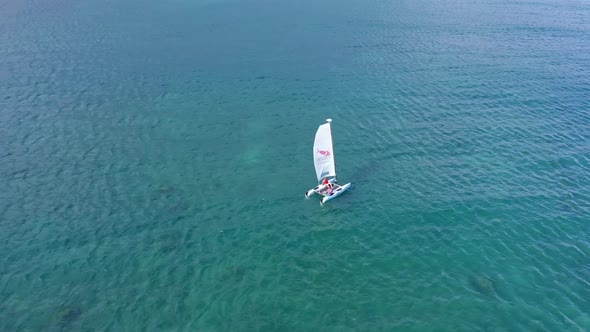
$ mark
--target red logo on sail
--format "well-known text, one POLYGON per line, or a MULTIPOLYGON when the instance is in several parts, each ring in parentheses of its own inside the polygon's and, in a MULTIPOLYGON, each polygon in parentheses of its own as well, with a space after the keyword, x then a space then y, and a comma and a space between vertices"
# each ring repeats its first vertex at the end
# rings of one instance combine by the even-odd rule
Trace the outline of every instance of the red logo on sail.
POLYGON ((325 157, 327 157, 331 155, 330 151, 326 150, 318 150, 318 153, 325 157))

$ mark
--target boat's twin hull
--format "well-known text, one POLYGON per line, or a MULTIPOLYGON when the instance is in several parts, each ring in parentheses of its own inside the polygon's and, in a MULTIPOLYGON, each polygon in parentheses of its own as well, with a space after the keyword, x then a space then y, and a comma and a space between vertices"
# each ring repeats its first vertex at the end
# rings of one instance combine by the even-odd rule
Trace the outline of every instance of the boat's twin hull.
MULTIPOLYGON (((321 184, 311 189, 306 192, 305 196, 308 197, 314 194, 319 194, 323 195, 323 191, 324 193, 327 189, 327 185, 321 184)), ((333 178, 328 181, 333 184, 337 183, 336 182, 336 179, 334 178, 333 178)))
MULTIPOLYGON (((308 197, 314 194, 318 194, 323 196, 321 202, 322 204, 337 197, 351 187, 351 182, 341 186, 333 183, 333 188, 332 193, 328 196, 327 189, 327 185, 319 185, 316 187, 307 191, 305 196, 308 197)), ((336 182, 331 180, 330 182, 336 182)))

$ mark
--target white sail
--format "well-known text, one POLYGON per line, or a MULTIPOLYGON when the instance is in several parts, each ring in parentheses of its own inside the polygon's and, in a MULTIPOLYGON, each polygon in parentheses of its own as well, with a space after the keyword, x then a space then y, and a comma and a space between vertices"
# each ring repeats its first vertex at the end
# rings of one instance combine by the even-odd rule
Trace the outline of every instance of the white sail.
POLYGON ((318 181, 320 181, 326 177, 336 177, 335 167, 335 163, 330 123, 329 122, 320 126, 319 127, 317 133, 316 133, 313 150, 315 168, 318 181))

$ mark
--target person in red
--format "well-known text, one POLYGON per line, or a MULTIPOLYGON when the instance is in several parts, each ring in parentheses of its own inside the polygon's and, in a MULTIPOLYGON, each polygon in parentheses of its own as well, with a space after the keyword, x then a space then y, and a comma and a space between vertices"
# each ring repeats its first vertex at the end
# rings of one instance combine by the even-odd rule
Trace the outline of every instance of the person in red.
POLYGON ((332 193, 333 188, 333 184, 329 181, 327 177, 322 181, 322 184, 327 186, 328 192, 327 190, 328 195, 331 195, 332 193))

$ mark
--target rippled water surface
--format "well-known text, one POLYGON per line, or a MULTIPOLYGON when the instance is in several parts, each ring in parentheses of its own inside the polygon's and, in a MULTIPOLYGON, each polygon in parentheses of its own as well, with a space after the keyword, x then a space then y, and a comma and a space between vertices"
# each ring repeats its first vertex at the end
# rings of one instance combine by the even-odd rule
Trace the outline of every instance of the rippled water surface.
POLYGON ((0 0, 0 331, 159 330, 214 331, 590 331, 590 2, 558 0, 523 1, 509 0, 442 1, 368 0, 321 1, 251 0, 101 0, 76 1, 0 0), (354 182, 351 191, 322 207, 317 198, 305 199, 302 194, 315 184, 311 152, 315 129, 328 117, 332 117, 340 182, 354 182))

